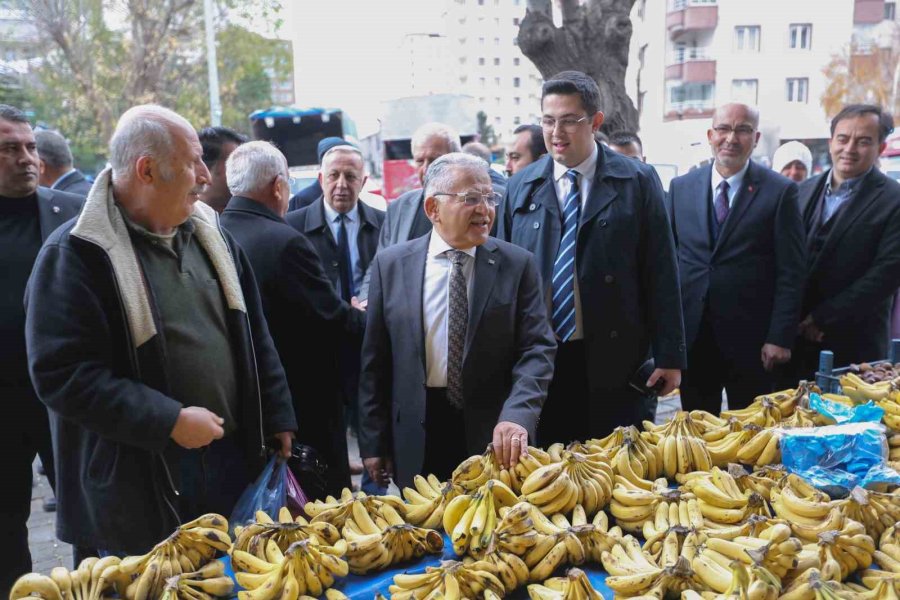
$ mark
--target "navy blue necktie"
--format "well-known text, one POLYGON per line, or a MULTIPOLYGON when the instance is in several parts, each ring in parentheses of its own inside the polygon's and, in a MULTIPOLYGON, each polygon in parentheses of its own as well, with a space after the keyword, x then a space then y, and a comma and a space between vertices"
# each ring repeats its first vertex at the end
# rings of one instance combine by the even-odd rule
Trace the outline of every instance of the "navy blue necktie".
POLYGON ((563 217, 562 234, 554 266, 551 289, 552 297, 552 323, 555 333, 562 342, 568 341, 575 332, 576 325, 574 287, 575 283, 575 261, 577 233, 580 217, 581 200, 576 170, 569 170, 565 175, 571 182, 571 187, 563 205, 563 217))
POLYGON ((348 238, 345 222, 347 218, 344 214, 338 216, 339 222, 339 227, 337 239, 339 268, 341 288, 341 297, 348 303, 354 294, 351 262, 348 238))

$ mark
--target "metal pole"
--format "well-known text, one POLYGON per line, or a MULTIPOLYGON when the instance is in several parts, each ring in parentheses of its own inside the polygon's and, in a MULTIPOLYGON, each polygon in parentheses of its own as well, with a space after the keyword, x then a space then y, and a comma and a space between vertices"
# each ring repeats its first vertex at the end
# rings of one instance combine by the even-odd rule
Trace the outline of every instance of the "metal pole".
POLYGON ((210 122, 211 126, 220 126, 222 111, 219 94, 219 84, 217 66, 217 60, 215 40, 215 31, 213 9, 214 11, 213 0, 204 0, 204 14, 208 70, 209 104, 210 102, 210 122))

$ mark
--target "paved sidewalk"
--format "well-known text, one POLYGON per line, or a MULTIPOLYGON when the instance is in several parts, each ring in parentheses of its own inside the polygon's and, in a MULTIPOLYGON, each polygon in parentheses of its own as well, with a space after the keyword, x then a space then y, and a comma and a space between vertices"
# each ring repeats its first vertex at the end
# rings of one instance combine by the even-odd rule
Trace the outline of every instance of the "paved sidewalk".
MULTIPOLYGON (((31 516, 28 523, 29 531, 29 542, 32 554, 34 571, 47 574, 56 566, 72 567, 72 550, 70 545, 57 540, 55 536, 55 513, 45 513, 42 508, 43 498, 52 493, 46 478, 37 474, 35 465, 35 479, 37 483, 33 490, 31 509, 31 516)), ((661 422, 670 418, 681 408, 678 396, 662 400, 659 405, 656 422, 661 422)), ((356 438, 348 435, 348 445, 351 456, 358 456, 358 448, 356 438)), ((400 492, 393 484, 389 491, 396 494, 400 492)), ((352 478, 354 484, 359 485, 360 475, 352 478)))

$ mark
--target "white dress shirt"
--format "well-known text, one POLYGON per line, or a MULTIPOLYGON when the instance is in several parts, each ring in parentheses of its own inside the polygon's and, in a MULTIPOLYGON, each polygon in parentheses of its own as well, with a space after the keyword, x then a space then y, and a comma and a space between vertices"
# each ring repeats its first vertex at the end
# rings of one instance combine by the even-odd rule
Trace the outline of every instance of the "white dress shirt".
MULTIPOLYGON (((354 205, 353 209, 345 213, 346 218, 345 225, 350 253, 350 260, 354 290, 358 292, 362 284, 365 272, 361 269, 357 242, 360 223, 358 205, 354 205)), ((331 231, 335 242, 337 244, 340 222, 339 218, 341 213, 336 212, 323 198, 326 220, 331 231)), ((341 285, 339 279, 337 289, 338 295, 341 295, 341 285)))
MULTIPOLYGON (((572 169, 578 172, 578 181, 582 213, 588 199, 596 170, 598 158, 598 146, 594 144, 593 151, 587 159, 572 169)), ((571 188, 571 180, 565 176, 570 169, 564 165, 554 161, 553 177, 561 214, 564 213, 565 200, 571 188)), ((580 299, 579 281, 577 275, 574 279, 574 297, 576 326, 574 334, 568 339, 573 340, 583 339, 582 309, 580 299)), ((577 274, 577 258, 574 269, 577 274)))
POLYGON ((716 168, 714 163, 712 166, 712 174, 711 181, 713 209, 715 211, 715 200, 718 194, 718 187, 723 180, 727 181, 729 185, 728 195, 729 209, 733 208, 735 198, 742 184, 745 175, 749 167, 750 161, 748 160, 740 171, 727 178, 723 178, 716 168))
MULTIPOLYGON (((450 276, 453 265, 446 252, 454 249, 442 239, 436 230, 430 234, 430 239, 426 261, 423 291, 423 319, 425 330, 426 376, 426 386, 431 387, 442 388, 447 386, 449 295, 450 276)), ((474 272, 474 259, 477 248, 473 247, 462 251, 471 257, 464 260, 463 270, 466 280, 470 307, 474 272)))

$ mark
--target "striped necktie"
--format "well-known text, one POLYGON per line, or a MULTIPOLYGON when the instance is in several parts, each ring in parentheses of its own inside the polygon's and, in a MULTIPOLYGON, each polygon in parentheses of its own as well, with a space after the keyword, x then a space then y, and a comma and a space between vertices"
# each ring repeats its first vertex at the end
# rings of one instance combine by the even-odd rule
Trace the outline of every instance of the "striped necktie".
POLYGON ((555 333, 562 342, 568 341, 574 333, 576 328, 574 287, 576 242, 581 205, 577 171, 570 170, 564 175, 571 181, 571 188, 564 201, 562 234, 554 266, 551 289, 552 297, 552 323, 555 333))

